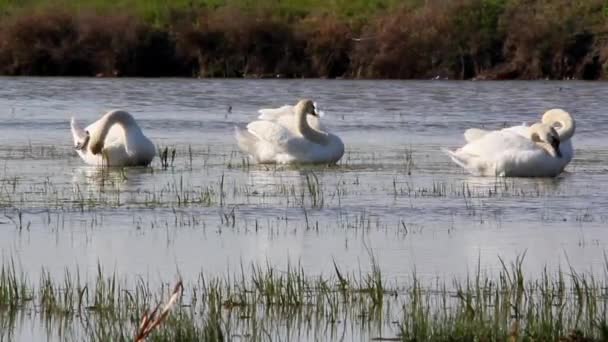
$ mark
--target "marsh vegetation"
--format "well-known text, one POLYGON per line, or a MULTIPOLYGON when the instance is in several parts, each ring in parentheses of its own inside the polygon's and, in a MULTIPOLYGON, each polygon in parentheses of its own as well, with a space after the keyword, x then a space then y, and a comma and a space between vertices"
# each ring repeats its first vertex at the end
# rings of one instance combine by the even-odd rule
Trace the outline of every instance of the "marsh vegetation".
MULTIPOLYGON (((503 268, 495 275, 484 274, 479 269, 462 281, 425 283, 414 274, 405 282, 391 281, 374 262, 372 255, 372 273, 344 273, 335 263, 332 275, 307 275, 299 265, 288 264, 283 268, 271 266, 242 265, 241 273, 210 276, 200 273, 194 282, 186 285, 179 305, 160 329, 150 336, 152 341, 221 341, 241 338, 256 341, 278 338, 328 340, 366 336, 374 340, 433 340, 450 341, 454 339, 600 341, 608 338, 606 278, 608 267, 606 262, 603 277, 579 273, 572 269, 553 272, 546 270, 535 279, 525 279, 523 268, 524 257, 517 258, 513 264, 507 265, 501 260, 503 268)), ((106 273, 99 264, 97 275, 91 279, 81 278, 81 273, 66 270, 62 278, 55 279, 43 269, 40 280, 33 282, 12 262, 4 265, 0 271, 0 320, 3 328, 0 336, 11 339, 26 319, 45 326, 46 339, 103 341, 131 339, 145 311, 169 295, 170 285, 153 288, 145 278, 129 279, 106 273)))
POLYGON ((608 8, 603 0, 568 1, 474 0, 438 1, 381 1, 375 0, 335 1, 301 0, 295 1, 197 0, 193 1, 129 0, 118 1, 88 0, 79 2, 42 0, 26 1, 0 0, 0 73, 7 75, 244 77, 302 77, 504 79, 605 79, 608 56, 606 41, 606 18, 608 8))

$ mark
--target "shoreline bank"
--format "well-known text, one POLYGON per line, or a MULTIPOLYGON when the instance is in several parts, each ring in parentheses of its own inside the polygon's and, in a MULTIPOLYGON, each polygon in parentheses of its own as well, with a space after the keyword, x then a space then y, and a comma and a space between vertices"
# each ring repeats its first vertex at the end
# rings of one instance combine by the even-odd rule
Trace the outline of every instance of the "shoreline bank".
POLYGON ((4 10, 0 24, 0 75, 139 77, 276 78, 423 79, 557 79, 599 80, 608 78, 608 28, 603 1, 594 0, 573 4, 566 0, 558 0, 549 4, 540 1, 522 2, 518 0, 459 0, 447 2, 408 3, 373 10, 355 15, 322 8, 296 8, 289 10, 264 6, 249 8, 237 4, 167 9, 152 19, 130 10, 120 11, 99 10, 85 4, 78 8, 60 5, 4 10))

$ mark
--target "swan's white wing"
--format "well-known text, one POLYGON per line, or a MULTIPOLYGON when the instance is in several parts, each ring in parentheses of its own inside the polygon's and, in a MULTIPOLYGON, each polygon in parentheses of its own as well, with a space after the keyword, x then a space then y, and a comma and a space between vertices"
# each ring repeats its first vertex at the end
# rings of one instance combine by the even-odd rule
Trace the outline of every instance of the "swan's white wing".
POLYGON ((294 137, 294 134, 288 129, 281 125, 271 121, 260 120, 252 122, 247 125, 247 131, 254 136, 260 140, 278 147, 285 145, 290 138, 294 137))
POLYGON ((522 124, 523 125, 515 126, 503 129, 502 131, 514 133, 519 135, 524 138, 529 139, 530 135, 529 128, 529 126, 522 124))
POLYGON ((484 172, 482 172, 483 166, 479 165, 476 162, 479 156, 469 154, 459 150, 454 151, 444 148, 440 149, 449 156, 452 160, 455 163, 467 171, 473 174, 478 175, 484 175, 484 172))
MULTIPOLYGON (((464 136, 466 142, 470 143, 480 139, 487 135, 488 133, 495 132, 493 131, 476 128, 470 128, 465 131, 464 136)), ((522 125, 505 128, 499 131, 515 133, 525 138, 529 138, 529 126, 524 123, 522 125)))
MULTIPOLYGON (((490 133, 495 131, 481 129, 477 128, 470 128, 465 131, 464 135, 465 141, 469 143, 480 139, 490 133)), ((526 123, 522 123, 522 125, 505 128, 497 131, 502 131, 515 133, 525 138, 529 138, 529 127, 526 123)))
MULTIPOLYGON (((279 108, 269 109, 261 109, 257 112, 261 115, 257 116, 259 120, 271 121, 275 122, 288 129, 294 134, 297 135, 297 125, 295 115, 294 106, 289 105, 285 105, 279 108)), ((326 131, 324 126, 321 123, 320 118, 322 115, 317 116, 307 115, 307 121, 310 127, 322 131, 326 131)))
POLYGON ((529 139, 519 134, 520 130, 513 127, 501 130, 489 132, 459 149, 455 151, 445 151, 452 159, 456 163, 468 171, 474 174, 487 176, 524 175, 536 175, 538 171, 531 167, 537 165, 536 161, 542 159, 545 154, 536 144, 529 139))
POLYGON ((465 131, 464 136, 466 141, 468 142, 472 142, 477 140, 483 137, 491 131, 475 128, 470 128, 465 131))
POLYGON ((294 158, 288 153, 293 140, 303 140, 301 139, 294 139, 295 137, 288 129, 274 122, 270 121, 259 120, 249 123, 245 130, 237 127, 236 132, 237 142, 241 150, 252 156, 257 162, 264 163, 290 163, 294 158))
POLYGON ((261 120, 274 121, 278 120, 281 116, 288 115, 295 115, 294 106, 289 105, 285 105, 279 108, 265 109, 261 109, 257 112, 260 114, 257 118, 261 120))
POLYGON ((536 145, 529 138, 525 138, 514 126, 510 128, 497 131, 493 131, 489 132, 482 137, 466 145, 459 150, 471 155, 474 155, 489 159, 495 156, 502 155, 504 152, 512 150, 517 151, 533 150, 537 149, 536 145))
MULTIPOLYGON (((291 105, 285 105, 278 108, 270 108, 257 110, 259 114, 258 119, 263 120, 273 121, 277 121, 280 117, 288 115, 295 115, 295 107, 291 105)), ((325 112, 318 109, 317 105, 318 104, 314 103, 315 108, 317 108, 317 114, 319 118, 323 117, 325 116, 325 112)))

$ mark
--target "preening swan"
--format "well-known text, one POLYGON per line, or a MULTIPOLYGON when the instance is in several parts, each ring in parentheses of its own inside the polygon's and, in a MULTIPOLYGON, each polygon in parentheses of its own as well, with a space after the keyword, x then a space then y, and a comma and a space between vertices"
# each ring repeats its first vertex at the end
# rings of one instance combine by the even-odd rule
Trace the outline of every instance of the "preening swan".
POLYGON ((236 127, 235 135, 238 145, 242 151, 248 154, 258 163, 277 163, 281 164, 296 163, 336 163, 344 153, 344 146, 340 138, 333 134, 325 132, 317 119, 318 113, 314 104, 311 100, 301 100, 294 107, 286 106, 273 110, 266 110, 260 111, 260 120, 251 122, 244 128, 236 127), (317 120, 308 120, 308 114, 312 115, 317 120))
POLYGON ((71 128, 76 151, 85 162, 90 165, 123 166, 138 166, 149 165, 156 153, 155 146, 143 133, 130 113, 123 111, 115 110, 107 113, 100 119, 83 129, 79 127, 74 118, 71 119, 71 128))
POLYGON ((543 115, 541 123, 537 123, 531 126, 516 126, 495 131, 489 131, 473 128, 465 132, 466 145, 455 151, 444 150, 451 158, 451 159, 466 170, 474 174, 484 176, 529 177, 553 177, 560 174, 573 157, 573 151, 571 139, 575 131, 575 122, 569 113, 560 109, 553 109, 548 111, 543 115))
MULTIPOLYGON (((272 121, 277 123, 287 128, 295 134, 298 134, 297 128, 298 124, 296 116, 296 106, 290 105, 285 105, 281 107, 269 109, 261 109, 257 112, 261 115, 257 116, 259 120, 272 121)), ((325 131, 324 127, 319 119, 319 118, 324 116, 323 112, 318 110, 316 103, 312 102, 316 112, 314 115, 307 115, 306 118, 308 125, 318 131, 325 131)))

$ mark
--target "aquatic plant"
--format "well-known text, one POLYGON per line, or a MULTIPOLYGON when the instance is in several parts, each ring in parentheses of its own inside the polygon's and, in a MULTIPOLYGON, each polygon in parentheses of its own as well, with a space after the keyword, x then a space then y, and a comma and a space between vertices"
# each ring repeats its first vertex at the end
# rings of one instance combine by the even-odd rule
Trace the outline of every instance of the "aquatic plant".
MULTIPOLYGON (((309 275, 298 265, 288 264, 282 269, 267 265, 263 267, 253 264, 248 272, 243 265, 240 273, 211 277, 201 274, 194 283, 185 283, 183 304, 168 311, 182 294, 180 283, 172 289, 163 285, 156 291, 147 280, 122 279, 115 274, 105 275, 100 265, 97 277, 92 280, 82 279, 80 272, 71 273, 67 269, 62 280, 56 280, 45 270, 39 283, 33 283, 11 262, 0 269, 0 322, 10 322, 23 312, 51 327, 47 332, 48 338, 105 340, 128 339, 133 331, 139 331, 138 338, 148 336, 150 341, 168 341, 178 338, 185 341, 223 341, 229 336, 246 335, 253 340, 263 340, 269 336, 280 338, 297 338, 301 334, 311 334, 319 339, 330 340, 338 322, 350 325, 356 337, 371 334, 370 338, 388 338, 406 341, 468 339, 483 340, 602 340, 608 337, 606 323, 608 264, 602 277, 570 270, 545 271, 536 278, 527 279, 522 268, 524 259, 521 255, 511 265, 501 260, 502 268, 494 277, 479 269, 463 280, 427 282, 414 273, 408 280, 390 280, 372 259, 371 272, 346 272, 334 263, 335 274, 329 276, 309 275), (155 302, 160 303, 168 291, 169 299, 158 319, 154 314, 140 314, 155 302), (145 322, 160 323, 164 323, 153 332, 145 322), (283 322, 296 329, 284 329, 276 322, 283 322)), ((9 335, 15 327, 10 325, 0 331, 0 337, 9 335)))

